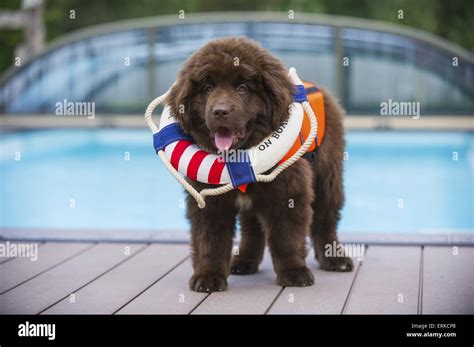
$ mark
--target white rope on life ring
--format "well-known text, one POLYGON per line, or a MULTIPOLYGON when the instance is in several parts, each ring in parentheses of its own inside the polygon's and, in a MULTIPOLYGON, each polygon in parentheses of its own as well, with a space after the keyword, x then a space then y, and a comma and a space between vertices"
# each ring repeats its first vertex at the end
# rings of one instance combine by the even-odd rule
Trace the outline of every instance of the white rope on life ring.
MULTIPOLYGON (((250 163, 255 174, 255 182, 271 182, 285 169, 290 166, 304 155, 316 137, 317 133, 317 119, 308 101, 307 100, 300 103, 293 102, 290 106, 290 116, 287 122, 281 125, 277 131, 278 137, 274 136, 275 132, 256 146, 247 150, 250 163), (276 167, 271 173, 265 175, 261 174, 275 166, 291 148, 299 133, 304 116, 303 109, 309 116, 311 128, 308 136, 300 148, 287 160, 276 167)), ((222 194, 235 188, 232 183, 225 164, 222 169, 219 180, 213 184, 225 184, 220 187, 204 189, 199 193, 185 178, 191 159, 198 152, 204 152, 195 144, 187 143, 184 152, 180 153, 179 165, 175 169, 170 161, 174 150, 182 140, 177 140, 167 145, 163 150, 159 150, 157 153, 167 169, 175 178, 193 197, 201 208, 205 207, 205 197, 222 194)), ((159 129, 152 120, 153 110, 160 104, 162 104, 168 95, 169 91, 153 100, 148 106, 145 113, 145 120, 154 135, 165 127, 178 121, 170 113, 169 107, 165 106, 161 117, 159 129)), ((214 154, 205 153, 200 157, 199 167, 195 175, 194 180, 205 183, 209 183, 209 173, 213 164, 217 161, 222 161, 222 157, 214 154)), ((295 68, 290 68, 289 77, 293 84, 302 87, 303 83, 298 77, 295 68)))

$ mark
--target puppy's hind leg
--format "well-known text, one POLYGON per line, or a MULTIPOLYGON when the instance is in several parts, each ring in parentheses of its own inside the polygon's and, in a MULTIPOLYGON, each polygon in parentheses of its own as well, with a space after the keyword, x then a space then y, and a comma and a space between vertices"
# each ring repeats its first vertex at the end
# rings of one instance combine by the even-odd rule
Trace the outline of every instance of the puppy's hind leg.
POLYGON ((339 173, 329 172, 324 176, 316 179, 316 198, 313 203, 313 210, 314 208, 311 236, 313 243, 316 258, 322 270, 331 271, 350 271, 354 268, 351 258, 344 256, 334 256, 335 252, 326 254, 327 247, 341 247, 337 237, 337 225, 340 218, 340 213, 344 200, 342 184, 341 170, 339 173))
POLYGON ((230 273, 238 275, 244 275, 256 273, 259 265, 262 260, 265 246, 265 235, 261 225, 255 213, 250 210, 245 210, 240 212, 241 238, 240 244, 238 249, 238 253, 235 253, 232 260, 230 273))

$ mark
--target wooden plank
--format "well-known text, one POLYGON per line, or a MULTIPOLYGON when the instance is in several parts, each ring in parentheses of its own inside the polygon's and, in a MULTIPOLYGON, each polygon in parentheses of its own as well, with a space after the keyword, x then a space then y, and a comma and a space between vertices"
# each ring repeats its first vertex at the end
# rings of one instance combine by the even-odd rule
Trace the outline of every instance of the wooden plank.
POLYGON ((16 258, 9 262, 0 265, 0 276, 1 280, 0 285, 0 294, 22 283, 43 272, 92 246, 92 243, 49 243, 38 249, 37 261, 33 261, 29 258, 16 258))
POLYGON ((342 310, 354 279, 360 262, 357 258, 353 258, 354 268, 353 272, 330 272, 321 270, 314 259, 314 257, 311 253, 306 260, 315 277, 315 284, 310 287, 286 287, 270 309, 268 314, 340 314, 342 310))
POLYGON ((125 261, 135 254, 145 246, 144 244, 127 245, 125 244, 104 244, 97 245, 75 257, 21 285, 4 294, 0 295, 0 313, 5 314, 36 314, 49 307, 109 270, 121 262, 125 261), (130 253, 126 252, 126 247, 129 247, 130 253))
POLYGON ((365 259, 359 270, 351 292, 348 298, 347 309, 342 313, 357 314, 379 314, 383 313, 392 314, 416 314, 418 307, 419 281, 420 273, 421 251, 421 247, 409 246, 400 247, 390 246, 370 246, 366 252, 365 259))
POLYGON ((187 245, 153 244, 126 262, 120 265, 75 293, 75 301, 72 303, 68 297, 42 313, 49 314, 112 314, 165 274, 189 255, 189 249, 187 245))
POLYGON ((450 247, 424 247, 423 272, 423 281, 422 314, 474 314, 474 247, 462 247, 460 246, 456 248, 450 247))
POLYGON ((243 276, 235 275, 230 275, 228 279, 228 287, 226 291, 211 293, 191 314, 264 314, 274 300, 283 288, 276 284, 276 275, 274 272, 269 255, 265 253, 265 258, 261 265, 259 272, 255 274, 243 276))
MULTIPOLYGON (((39 242, 33 241, 35 242, 19 241, 14 241, 6 240, 1 242, 0 242, 3 246, 7 245, 7 242, 18 244, 25 243, 31 244, 35 244, 39 247, 38 248, 42 246, 44 244, 43 242, 39 242)), ((17 257, 7 256, 3 256, 5 257, 0 257, 0 264, 6 263, 7 262, 11 260, 17 259, 17 257)))
POLYGON ((192 274, 192 269, 191 260, 189 258, 168 274, 118 312, 118 314, 187 314, 201 302, 209 294, 196 292, 189 289, 188 282, 192 274))

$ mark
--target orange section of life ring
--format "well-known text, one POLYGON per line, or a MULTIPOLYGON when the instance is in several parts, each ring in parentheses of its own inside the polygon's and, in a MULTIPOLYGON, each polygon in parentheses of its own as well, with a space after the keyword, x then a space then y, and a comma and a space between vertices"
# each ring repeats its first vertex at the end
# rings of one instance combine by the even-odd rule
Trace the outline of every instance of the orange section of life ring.
MULTIPOLYGON (((303 81, 307 94, 308 100, 316 116, 318 123, 318 127, 317 136, 315 140, 309 148, 307 152, 311 152, 315 150, 316 146, 320 146, 323 140, 325 131, 325 116, 324 97, 322 92, 312 83, 305 81, 303 81)), ((306 112, 304 112, 304 116, 299 138, 295 140, 295 141, 291 148, 279 163, 280 164, 289 159, 302 145, 310 133, 311 127, 309 118, 306 112)))

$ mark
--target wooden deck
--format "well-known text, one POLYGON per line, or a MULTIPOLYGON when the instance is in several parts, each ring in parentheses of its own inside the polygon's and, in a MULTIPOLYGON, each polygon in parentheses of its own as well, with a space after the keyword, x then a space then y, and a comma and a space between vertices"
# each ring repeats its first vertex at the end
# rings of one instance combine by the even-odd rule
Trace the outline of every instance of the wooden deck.
POLYGON ((275 276, 267 253, 258 274, 247 276, 230 275, 228 291, 209 294, 189 291, 187 284, 192 271, 189 256, 189 248, 186 244, 144 243, 108 243, 46 242, 39 245, 37 262, 26 258, 0 258, 0 313, 5 314, 255 314, 370 314, 378 313, 397 314, 449 314, 474 313, 474 247, 460 246, 455 250, 450 246, 368 246, 363 261, 354 260, 357 269, 349 273, 337 273, 321 271, 311 253, 308 259, 308 265, 313 271, 316 279, 315 286, 303 288, 280 287, 275 284, 275 276))

